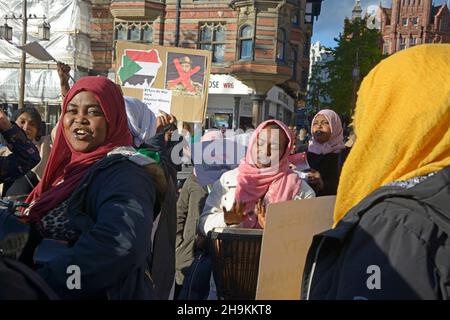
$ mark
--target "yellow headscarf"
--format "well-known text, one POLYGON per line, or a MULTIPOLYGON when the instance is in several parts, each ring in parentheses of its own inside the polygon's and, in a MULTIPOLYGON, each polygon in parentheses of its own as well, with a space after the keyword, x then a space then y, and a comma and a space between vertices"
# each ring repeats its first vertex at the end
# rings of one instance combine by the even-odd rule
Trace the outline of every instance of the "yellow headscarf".
POLYGON ((386 184, 395 181, 404 180, 438 171, 450 165, 450 44, 440 45, 422 45, 402 51, 386 59, 373 69, 364 80, 358 93, 358 99, 353 122, 356 136, 356 141, 346 161, 341 174, 334 214, 334 227, 343 218, 348 211, 373 191, 386 184))

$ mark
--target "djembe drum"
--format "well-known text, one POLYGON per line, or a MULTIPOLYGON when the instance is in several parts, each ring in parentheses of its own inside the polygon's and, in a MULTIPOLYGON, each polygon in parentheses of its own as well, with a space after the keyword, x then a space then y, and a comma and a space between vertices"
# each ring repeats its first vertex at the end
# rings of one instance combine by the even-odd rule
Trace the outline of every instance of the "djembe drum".
POLYGON ((216 285, 218 299, 229 300, 254 300, 256 295, 256 291, 258 275, 260 254, 263 231, 256 229, 230 228, 215 228, 211 233, 210 251, 212 258, 213 274, 216 285))

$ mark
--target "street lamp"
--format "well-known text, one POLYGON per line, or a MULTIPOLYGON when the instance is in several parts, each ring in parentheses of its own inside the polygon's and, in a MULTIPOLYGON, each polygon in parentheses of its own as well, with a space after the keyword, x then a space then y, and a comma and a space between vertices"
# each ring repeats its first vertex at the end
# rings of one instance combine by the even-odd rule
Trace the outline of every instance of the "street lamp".
POLYGON ((11 41, 12 39, 12 27, 11 27, 5 22, 6 23, 2 26, 0 26, 0 37, 8 41, 11 41))
POLYGON ((352 99, 352 112, 353 112, 356 106, 356 102, 357 86, 360 79, 360 75, 359 56, 359 49, 358 47, 356 54, 356 59, 355 64, 352 71, 353 86, 352 99))
MULTIPOLYGON (((8 19, 18 20, 22 20, 22 38, 21 44, 22 46, 26 45, 27 37, 27 21, 33 19, 42 19, 43 23, 38 28, 38 35, 40 40, 45 41, 50 40, 50 24, 45 21, 46 17, 45 15, 39 17, 35 15, 29 14, 27 17, 27 1, 23 0, 22 7, 22 14, 17 17, 13 14, 11 16, 5 15, 5 24, 2 26, 0 26, 0 37, 1 37, 8 41, 12 41, 12 28, 7 23, 8 19)), ((22 53, 20 63, 20 68, 19 109, 24 107, 25 85, 26 59, 26 54, 23 50, 22 53)))
MULTIPOLYGON (((28 17, 24 17, 24 15, 20 15, 16 17, 13 13, 11 16, 5 15, 5 22, 3 26, 0 26, 0 37, 8 41, 12 41, 12 34, 13 28, 8 25, 7 20, 19 20, 26 21, 32 19, 42 19, 43 23, 38 26, 38 38, 43 41, 47 41, 50 40, 50 24, 45 20, 46 16, 39 17, 35 15, 29 15, 28 17)), ((21 43, 24 44, 26 43, 21 43)))
POLYGON ((355 65, 353 69, 352 74, 353 79, 357 81, 358 79, 359 81, 360 74, 360 70, 359 65, 355 65))
POLYGON ((49 41, 50 39, 50 24, 48 23, 44 20, 42 26, 41 24, 38 28, 38 34, 40 39, 44 41, 49 41))

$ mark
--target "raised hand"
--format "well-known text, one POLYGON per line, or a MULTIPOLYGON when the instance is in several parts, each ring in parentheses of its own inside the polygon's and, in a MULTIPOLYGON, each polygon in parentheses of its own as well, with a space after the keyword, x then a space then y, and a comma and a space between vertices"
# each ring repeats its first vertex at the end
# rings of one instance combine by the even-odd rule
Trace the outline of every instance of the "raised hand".
POLYGON ((260 199, 255 205, 255 212, 257 216, 259 225, 264 229, 265 228, 266 218, 266 208, 263 202, 263 199, 260 199))
POLYGON ((307 181, 310 186, 316 191, 316 193, 321 191, 324 187, 324 183, 319 171, 312 169, 307 173, 307 181))
POLYGON ((162 111, 160 111, 161 113, 161 115, 157 116, 156 120, 157 122, 157 132, 159 132, 165 127, 170 124, 176 124, 177 120, 176 117, 170 114, 168 114, 162 111))
POLYGON ((69 75, 71 68, 70 66, 61 62, 58 62, 57 65, 58 76, 59 76, 61 85, 68 83, 70 77, 69 75))
POLYGON ((241 202, 237 203, 235 201, 232 207, 229 211, 224 207, 223 206, 224 218, 226 224, 229 225, 239 224, 244 221, 247 215, 244 210, 245 206, 245 203, 241 202))
POLYGON ((1 110, 0 111, 0 132, 3 132, 11 128, 12 126, 10 121, 6 114, 1 110))
POLYGON ((69 73, 71 69, 70 66, 61 62, 57 62, 57 69, 58 75, 60 79, 61 93, 63 97, 65 97, 70 89, 69 81, 70 77, 69 73))

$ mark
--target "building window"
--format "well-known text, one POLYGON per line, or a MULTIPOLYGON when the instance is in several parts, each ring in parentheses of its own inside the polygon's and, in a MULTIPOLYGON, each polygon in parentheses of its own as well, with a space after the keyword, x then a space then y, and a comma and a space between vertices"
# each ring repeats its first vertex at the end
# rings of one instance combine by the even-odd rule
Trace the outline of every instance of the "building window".
POLYGON ((242 60, 252 59, 253 43, 253 29, 250 25, 246 25, 241 28, 240 35, 240 51, 239 58, 242 60))
POLYGON ((295 26, 299 26, 299 14, 298 12, 294 12, 291 17, 291 23, 295 26))
POLYGON ((285 61, 286 41, 286 33, 284 29, 280 29, 278 30, 277 43, 277 59, 281 61, 285 61))
POLYGON ((448 25, 447 21, 443 19, 442 19, 440 23, 440 30, 445 32, 446 30, 447 32, 448 25))
POLYGON ((118 40, 127 40, 127 28, 126 24, 116 24, 115 31, 115 39, 118 40))
POLYGON ((412 24, 415 26, 419 25, 418 24, 418 19, 419 18, 416 17, 412 18, 412 24))
POLYGON ((303 53, 303 57, 305 58, 309 58, 310 52, 311 47, 310 49, 311 44, 310 39, 307 39, 305 42, 303 53))
POLYGON ((200 38, 199 48, 204 50, 208 50, 212 52, 212 63, 224 63, 225 45, 225 27, 220 23, 204 23, 200 28, 200 38))
POLYGON ((147 25, 142 28, 142 33, 141 38, 142 36, 142 41, 145 43, 151 43, 153 39, 153 29, 148 25, 147 25))
POLYGON ((400 45, 399 49, 402 50, 406 48, 406 39, 404 38, 400 38, 400 45))
POLYGON ((402 25, 404 26, 408 26, 408 18, 403 18, 402 21, 402 25))
POLYGON ((384 41, 383 50, 383 54, 389 54, 390 52, 390 40, 386 40, 384 41))
POLYGON ((131 27, 130 25, 129 32, 128 30, 129 34, 128 39, 131 41, 140 41, 141 37, 141 31, 139 26, 137 25, 132 25, 131 27))
POLYGON ((309 78, 308 71, 305 69, 302 70, 301 83, 301 87, 302 91, 307 91, 308 83, 308 76, 309 78))
POLYGON ((298 55, 298 51, 294 46, 291 51, 292 70, 292 79, 296 80, 297 78, 297 71, 298 55))
POLYGON ((305 18, 305 23, 308 24, 312 24, 313 22, 313 6, 312 2, 308 2, 306 3, 305 18))
POLYGON ((129 22, 115 22, 115 40, 126 40, 135 42, 152 43, 153 39, 153 31, 151 23, 143 21, 133 21, 129 22))

